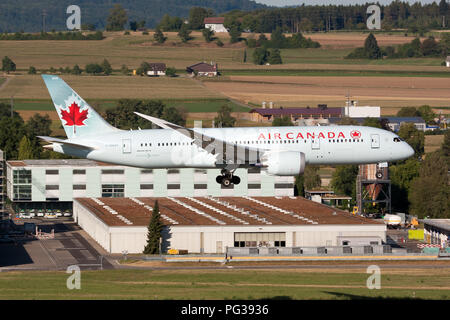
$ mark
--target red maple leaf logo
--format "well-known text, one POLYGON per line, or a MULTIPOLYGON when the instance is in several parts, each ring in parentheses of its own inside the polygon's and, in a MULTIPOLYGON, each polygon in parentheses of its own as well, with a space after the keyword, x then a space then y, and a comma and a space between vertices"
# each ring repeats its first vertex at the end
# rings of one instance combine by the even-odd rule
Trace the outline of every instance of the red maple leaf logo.
POLYGON ((74 101, 69 107, 68 111, 61 109, 61 115, 62 119, 66 121, 66 126, 82 126, 86 125, 82 122, 87 119, 88 111, 87 109, 80 112, 80 106, 78 106, 74 101))
POLYGON ((359 139, 361 136, 361 132, 356 130, 354 130, 350 132, 350 136, 355 139, 359 139))

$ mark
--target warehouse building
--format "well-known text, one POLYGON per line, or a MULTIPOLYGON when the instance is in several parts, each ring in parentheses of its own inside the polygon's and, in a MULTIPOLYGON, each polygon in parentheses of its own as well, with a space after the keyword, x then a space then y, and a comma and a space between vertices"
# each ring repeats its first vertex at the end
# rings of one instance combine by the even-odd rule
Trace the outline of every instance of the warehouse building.
POLYGON ((161 249, 165 252, 170 249, 186 250, 190 253, 224 253, 227 248, 274 248, 331 246, 351 246, 380 245, 386 241, 386 224, 358 216, 299 197, 208 197, 121 198, 76 198, 73 204, 74 219, 83 229, 109 253, 141 253, 146 245, 148 226, 156 199, 164 226, 161 249))
POLYGON ((72 208, 73 198, 84 197, 170 197, 227 196, 294 196, 294 177, 279 177, 267 175, 258 168, 246 169, 237 169, 236 173, 241 179, 241 184, 224 187, 216 182, 216 176, 220 174, 220 169, 143 169, 109 164, 83 159, 72 159, 68 160, 33 160, 7 161, 7 187, 9 199, 14 202, 16 209, 36 208, 65 209, 72 208))

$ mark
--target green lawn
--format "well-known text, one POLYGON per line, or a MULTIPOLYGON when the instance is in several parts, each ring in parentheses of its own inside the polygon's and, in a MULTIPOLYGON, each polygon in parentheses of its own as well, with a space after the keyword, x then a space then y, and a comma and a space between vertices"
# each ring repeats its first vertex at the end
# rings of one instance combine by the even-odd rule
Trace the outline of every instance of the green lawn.
POLYGON ((363 272, 341 273, 312 273, 300 271, 262 270, 159 270, 155 271, 141 270, 81 271, 81 290, 68 290, 65 285, 69 275, 63 272, 9 272, 0 274, 0 299, 257 299, 282 297, 286 299, 350 299, 355 298, 450 299, 449 287, 450 279, 448 272, 437 273, 431 276, 423 273, 414 275, 390 274, 381 276, 381 290, 370 290, 366 288, 366 281, 369 275, 363 272))

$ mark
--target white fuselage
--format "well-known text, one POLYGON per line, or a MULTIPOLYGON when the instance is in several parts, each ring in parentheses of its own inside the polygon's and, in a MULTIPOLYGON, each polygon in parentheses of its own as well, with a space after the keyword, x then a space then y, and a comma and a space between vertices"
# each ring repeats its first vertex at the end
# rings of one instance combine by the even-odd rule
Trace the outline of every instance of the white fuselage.
MULTIPOLYGON (((262 153, 276 152, 282 155, 282 152, 291 151, 305 153, 306 164, 356 164, 375 163, 402 160, 415 154, 412 148, 395 134, 389 131, 371 127, 357 126, 324 126, 306 127, 293 126, 287 127, 198 128, 194 131, 234 144, 258 150, 262 153)), ((69 140, 94 147, 93 151, 82 151, 66 145, 54 144, 53 150, 71 155, 110 163, 145 168, 181 168, 185 167, 204 168, 213 168, 221 166, 214 155, 194 144, 190 138, 174 130, 168 129, 153 129, 149 130, 126 131, 120 130, 104 135, 100 132, 95 136, 83 137, 69 140)), ((240 166, 254 165, 248 163, 240 166)))

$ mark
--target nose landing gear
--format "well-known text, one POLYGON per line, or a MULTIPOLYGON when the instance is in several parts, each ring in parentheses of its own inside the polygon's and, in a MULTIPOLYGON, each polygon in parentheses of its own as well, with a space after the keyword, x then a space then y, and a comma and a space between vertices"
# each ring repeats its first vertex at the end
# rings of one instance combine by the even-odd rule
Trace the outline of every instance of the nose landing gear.
POLYGON ((233 173, 226 169, 222 169, 221 171, 221 175, 218 175, 216 178, 216 182, 223 185, 223 186, 228 187, 232 184, 238 185, 240 183, 240 179, 239 177, 234 175, 233 173))

